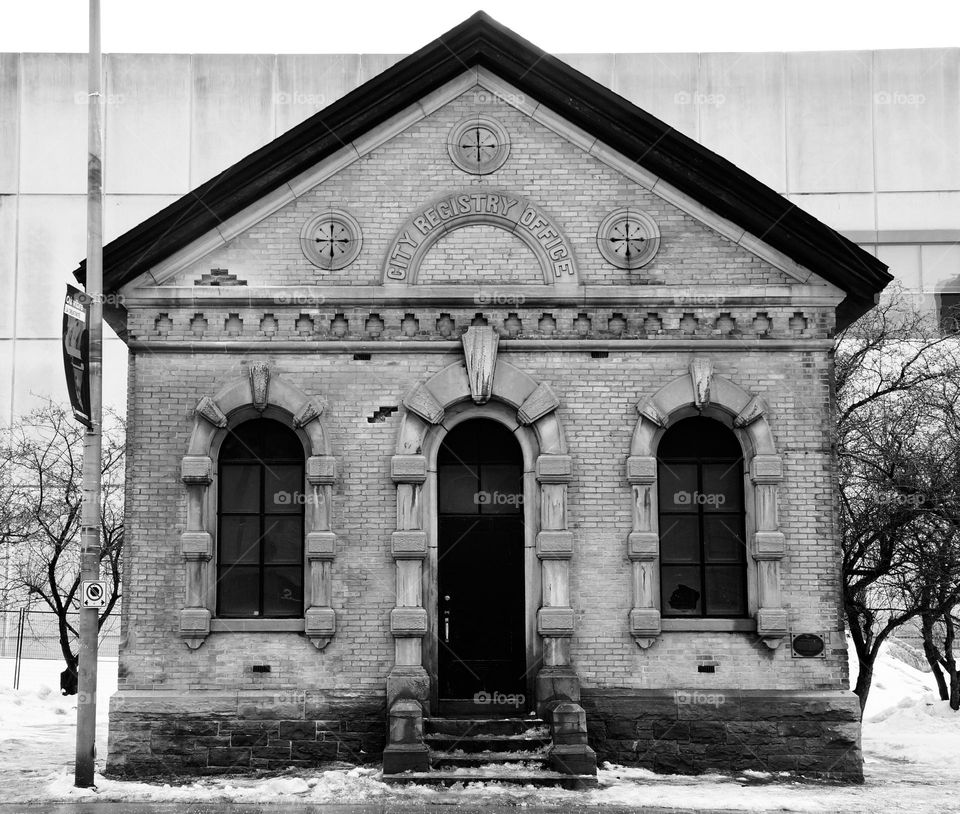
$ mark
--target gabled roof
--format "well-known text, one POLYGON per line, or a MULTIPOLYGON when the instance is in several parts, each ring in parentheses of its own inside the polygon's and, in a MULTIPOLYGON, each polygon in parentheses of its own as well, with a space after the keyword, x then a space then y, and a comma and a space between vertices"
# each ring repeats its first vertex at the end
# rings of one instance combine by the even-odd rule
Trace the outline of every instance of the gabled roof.
MULTIPOLYGON (((104 247, 104 288, 109 291, 122 286, 294 177, 472 67, 480 65, 633 161, 846 292, 847 296, 837 308, 838 325, 849 324, 873 305, 875 297, 892 278, 886 265, 739 168, 506 28, 480 12, 240 161, 104 247)), ((85 260, 73 274, 83 283, 85 277, 85 260)))

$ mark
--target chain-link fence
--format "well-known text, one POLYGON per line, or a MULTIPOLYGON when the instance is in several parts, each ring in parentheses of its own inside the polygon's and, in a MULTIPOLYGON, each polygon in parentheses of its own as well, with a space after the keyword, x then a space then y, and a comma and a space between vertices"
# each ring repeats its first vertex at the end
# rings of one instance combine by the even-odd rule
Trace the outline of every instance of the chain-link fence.
MULTIPOLYGON (((0 658, 13 658, 17 657, 18 641, 22 635, 21 659, 63 659, 59 639, 58 617, 54 612, 41 610, 13 611, 0 611, 0 658)), ((119 614, 111 614, 100 630, 99 641, 99 655, 108 658, 117 658, 119 642, 119 614)), ((67 618, 74 629, 78 629, 79 621, 78 614, 72 614, 67 618)), ((78 652, 79 644, 75 635, 71 634, 71 648, 74 653, 78 652)))

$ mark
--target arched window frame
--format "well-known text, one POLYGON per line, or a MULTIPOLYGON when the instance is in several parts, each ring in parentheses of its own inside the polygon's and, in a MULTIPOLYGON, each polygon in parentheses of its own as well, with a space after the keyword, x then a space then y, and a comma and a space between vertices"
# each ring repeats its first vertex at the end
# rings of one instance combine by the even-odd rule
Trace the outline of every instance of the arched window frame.
POLYGON ((680 376, 637 404, 638 418, 625 471, 633 493, 633 528, 628 538, 628 554, 633 570, 633 606, 629 616, 630 633, 641 648, 649 648, 664 631, 681 630, 726 631, 755 631, 769 648, 777 648, 787 633, 787 615, 782 606, 781 561, 785 552, 785 537, 780 531, 777 513, 778 487, 783 479, 783 469, 766 416, 769 410, 765 402, 724 377, 714 375, 714 365, 710 359, 693 358, 686 375, 680 376), (753 619, 662 619, 660 609, 660 566, 657 455, 660 437, 676 422, 692 415, 708 415, 731 428, 743 447, 744 473, 745 524, 748 542, 748 606, 753 619))
POLYGON ((271 379, 269 367, 265 362, 250 363, 247 376, 233 379, 213 397, 202 397, 194 410, 194 425, 188 449, 181 463, 181 478, 186 490, 186 530, 179 536, 185 571, 185 601, 179 616, 179 634, 190 649, 199 648, 211 632, 303 632, 318 649, 323 649, 336 633, 336 617, 332 604, 332 570, 336 547, 336 535, 331 529, 332 486, 336 478, 336 460, 330 453, 328 438, 319 419, 326 405, 322 399, 310 397, 284 379, 271 379), (217 504, 216 500, 217 454, 230 429, 251 418, 261 416, 275 419, 294 429, 304 446, 306 459, 304 491, 307 497, 304 520, 305 550, 304 611, 301 619, 215 619, 217 504))

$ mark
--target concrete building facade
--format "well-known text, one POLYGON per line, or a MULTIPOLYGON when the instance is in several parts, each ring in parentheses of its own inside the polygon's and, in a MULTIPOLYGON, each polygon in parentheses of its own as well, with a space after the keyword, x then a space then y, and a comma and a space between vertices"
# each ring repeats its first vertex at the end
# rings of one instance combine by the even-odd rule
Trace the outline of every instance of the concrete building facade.
POLYGON ((388 69, 106 246, 107 319, 129 348, 127 545, 119 690, 111 705, 109 770, 116 773, 195 772, 383 759, 386 775, 416 777, 462 759, 449 746, 522 743, 558 776, 588 782, 599 758, 666 771, 758 768, 860 779, 859 703, 849 691, 839 592, 832 426, 832 335, 866 310, 890 279, 884 264, 737 167, 480 14, 388 69))

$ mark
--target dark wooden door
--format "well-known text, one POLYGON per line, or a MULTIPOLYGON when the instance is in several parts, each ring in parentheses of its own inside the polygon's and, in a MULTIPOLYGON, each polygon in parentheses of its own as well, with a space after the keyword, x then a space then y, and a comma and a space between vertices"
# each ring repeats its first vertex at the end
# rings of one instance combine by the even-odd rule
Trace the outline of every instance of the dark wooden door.
POLYGON ((526 711, 526 678, 523 493, 522 462, 519 446, 512 434, 496 421, 476 420, 464 423, 449 434, 438 456, 438 607, 436 625, 438 633, 438 693, 441 703, 454 699, 477 706, 474 711, 526 711))

